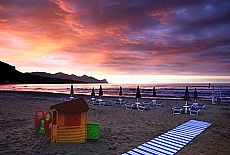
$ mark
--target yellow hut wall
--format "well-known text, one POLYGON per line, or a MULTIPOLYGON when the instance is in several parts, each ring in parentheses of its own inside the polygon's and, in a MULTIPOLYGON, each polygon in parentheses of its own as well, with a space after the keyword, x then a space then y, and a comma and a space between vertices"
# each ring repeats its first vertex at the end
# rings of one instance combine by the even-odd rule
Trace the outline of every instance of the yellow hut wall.
POLYGON ((58 111, 57 116, 57 124, 52 124, 51 135, 51 141, 55 143, 56 142, 74 142, 81 143, 86 142, 87 136, 87 112, 82 112, 81 115, 81 121, 80 126, 65 126, 65 114, 63 113, 59 113, 58 111))
POLYGON ((87 125, 87 112, 82 112, 81 115, 81 125, 87 125))
POLYGON ((64 113, 59 113, 58 111, 58 121, 57 119, 58 124, 56 125, 61 126, 66 126, 64 125, 65 123, 65 117, 64 113))

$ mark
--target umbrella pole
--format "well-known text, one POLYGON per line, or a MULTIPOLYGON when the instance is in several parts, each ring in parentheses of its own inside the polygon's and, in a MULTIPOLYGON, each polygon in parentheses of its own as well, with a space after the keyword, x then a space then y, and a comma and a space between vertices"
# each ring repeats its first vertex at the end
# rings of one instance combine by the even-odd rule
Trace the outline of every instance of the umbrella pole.
POLYGON ((214 85, 212 85, 212 104, 215 104, 215 98, 214 85))
POLYGON ((222 105, 222 98, 221 93, 222 89, 221 91, 221 84, 220 87, 220 101, 222 105))

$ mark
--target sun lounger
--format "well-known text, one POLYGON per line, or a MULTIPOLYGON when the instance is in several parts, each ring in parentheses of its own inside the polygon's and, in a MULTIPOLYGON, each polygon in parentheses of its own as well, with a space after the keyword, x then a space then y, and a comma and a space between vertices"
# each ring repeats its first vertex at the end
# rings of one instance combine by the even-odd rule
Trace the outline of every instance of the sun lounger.
POLYGON ((123 100, 122 99, 121 104, 125 104, 129 102, 125 100, 123 100))
POLYGON ((110 100, 110 103, 114 105, 115 104, 117 103, 117 100, 110 100))
POLYGON ((113 102, 115 104, 119 104, 121 102, 117 99, 112 100, 110 101, 113 102))
POLYGON ((151 105, 152 103, 153 102, 145 101, 144 100, 143 104, 147 104, 151 105))
POLYGON ((95 98, 91 98, 86 100, 89 105, 92 106, 94 105, 96 101, 95 98))
POLYGON ((210 126, 211 126, 211 123, 193 120, 191 120, 187 122, 153 139, 127 152, 122 154, 123 155, 169 155, 173 155, 177 153, 179 151, 198 135, 200 134, 210 126))
POLYGON ((130 103, 126 103, 125 105, 127 110, 128 108, 130 110, 134 108, 137 108, 137 104, 130 103))
POLYGON ((146 103, 145 101, 144 103, 140 104, 137 105, 138 110, 143 111, 146 109, 149 109, 151 102, 146 103))
POLYGON ((198 116, 199 112, 201 109, 197 108, 190 108, 190 115, 197 116, 198 116))
POLYGON ((162 107, 163 106, 163 102, 156 102, 155 105, 155 107, 162 107))
POLYGON ((99 106, 105 106, 107 103, 107 101, 101 100, 103 101, 99 101, 99 106))
POLYGON ((172 108, 173 114, 181 114, 182 110, 183 112, 183 107, 181 106, 177 106, 172 108))
POLYGON ((196 107, 202 110, 204 110, 205 106, 205 104, 197 104, 196 107))
POLYGON ((74 97, 71 97, 67 98, 62 98, 63 103, 64 102, 74 100, 74 97))
POLYGON ((103 100, 99 102, 99 105, 102 106, 111 106, 115 104, 113 102, 109 102, 105 100, 103 100))

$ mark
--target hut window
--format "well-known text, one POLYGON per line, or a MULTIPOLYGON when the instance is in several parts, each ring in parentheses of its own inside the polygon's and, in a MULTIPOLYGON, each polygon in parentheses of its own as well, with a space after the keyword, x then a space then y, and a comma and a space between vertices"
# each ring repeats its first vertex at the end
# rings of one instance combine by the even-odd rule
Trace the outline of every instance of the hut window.
POLYGON ((57 113, 56 111, 53 111, 53 122, 51 122, 55 125, 56 125, 56 121, 57 113))
POLYGON ((80 126, 81 122, 81 114, 80 113, 76 113, 74 114, 65 114, 65 126, 80 126))

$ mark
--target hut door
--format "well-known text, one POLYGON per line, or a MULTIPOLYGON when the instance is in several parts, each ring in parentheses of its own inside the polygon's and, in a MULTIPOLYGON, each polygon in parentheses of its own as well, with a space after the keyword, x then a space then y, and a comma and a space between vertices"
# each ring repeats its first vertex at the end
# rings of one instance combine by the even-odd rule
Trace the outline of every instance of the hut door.
POLYGON ((65 126, 80 126, 81 122, 81 114, 80 113, 78 114, 65 114, 65 126))

